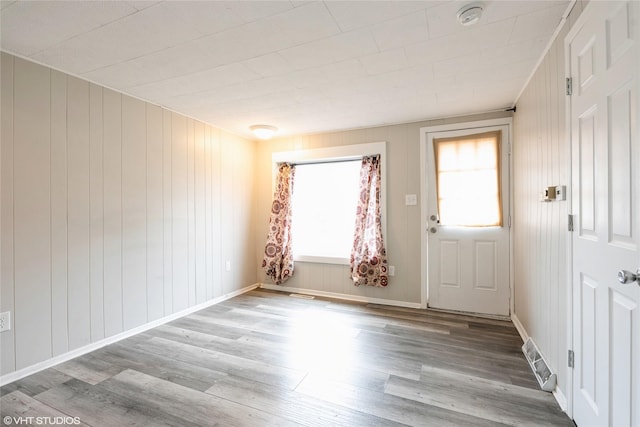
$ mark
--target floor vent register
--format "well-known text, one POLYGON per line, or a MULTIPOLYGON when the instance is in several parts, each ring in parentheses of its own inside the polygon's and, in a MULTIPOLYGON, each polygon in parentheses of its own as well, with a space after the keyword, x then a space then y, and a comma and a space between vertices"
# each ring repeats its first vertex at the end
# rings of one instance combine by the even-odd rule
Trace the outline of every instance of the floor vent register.
POLYGON ((522 350, 542 390, 550 392, 554 390, 555 388, 557 377, 556 373, 552 372, 548 364, 543 357, 534 341, 529 337, 524 344, 522 350))

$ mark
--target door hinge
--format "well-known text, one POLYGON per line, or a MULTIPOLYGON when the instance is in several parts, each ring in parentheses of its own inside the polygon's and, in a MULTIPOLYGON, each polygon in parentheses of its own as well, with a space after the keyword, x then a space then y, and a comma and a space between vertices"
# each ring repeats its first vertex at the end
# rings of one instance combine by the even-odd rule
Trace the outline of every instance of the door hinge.
POLYGON ((572 350, 568 350, 568 367, 573 368, 574 368, 574 351, 572 350))
POLYGON ((567 77, 566 80, 566 95, 571 96, 572 94, 572 79, 571 77, 567 77))
POLYGON ((568 231, 573 232, 574 230, 574 215, 569 214, 568 217, 568 231))
POLYGON ((510 214, 508 217, 508 227, 511 228, 512 226, 512 218, 510 214))

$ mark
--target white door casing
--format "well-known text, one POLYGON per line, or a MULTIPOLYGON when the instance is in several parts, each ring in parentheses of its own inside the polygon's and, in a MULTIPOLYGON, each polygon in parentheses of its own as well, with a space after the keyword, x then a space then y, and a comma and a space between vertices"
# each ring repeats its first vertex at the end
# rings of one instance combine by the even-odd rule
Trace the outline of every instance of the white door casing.
POLYGON ((442 309, 505 316, 510 314, 510 231, 509 227, 510 197, 510 154, 511 118, 501 119, 426 128, 421 129, 422 175, 422 199, 423 253, 422 262, 423 293, 422 306, 442 309), (440 225, 436 219, 437 211, 433 139, 477 134, 497 130, 501 131, 501 170, 503 227, 454 227, 440 225))
POLYGON ((640 426, 640 287, 637 283, 623 284, 618 282, 617 272, 623 269, 635 272, 640 266, 640 168, 638 90, 638 23, 640 3, 634 2, 607 2, 591 1, 567 37, 565 43, 573 92, 570 98, 570 122, 572 161, 572 209, 575 227, 572 236, 572 345, 575 363, 572 388, 573 416, 578 426, 640 426))

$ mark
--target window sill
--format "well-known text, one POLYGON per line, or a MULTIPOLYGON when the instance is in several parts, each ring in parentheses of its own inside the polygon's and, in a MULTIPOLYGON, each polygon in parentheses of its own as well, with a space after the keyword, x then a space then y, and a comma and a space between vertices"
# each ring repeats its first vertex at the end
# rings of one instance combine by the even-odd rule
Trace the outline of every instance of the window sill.
POLYGON ((301 256, 294 256, 294 262, 315 263, 322 264, 343 265, 350 265, 350 259, 346 258, 330 257, 308 256, 305 256, 299 255, 301 256))

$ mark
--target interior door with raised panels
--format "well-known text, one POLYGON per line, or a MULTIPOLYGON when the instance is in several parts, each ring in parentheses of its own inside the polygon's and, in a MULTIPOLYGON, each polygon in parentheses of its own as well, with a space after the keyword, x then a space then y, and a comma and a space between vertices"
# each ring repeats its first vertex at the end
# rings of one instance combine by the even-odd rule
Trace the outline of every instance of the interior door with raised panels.
POLYGON ((638 91, 638 9, 640 4, 636 2, 601 2, 591 1, 567 38, 573 92, 570 99, 570 119, 572 146, 572 210, 575 217, 575 230, 572 234, 573 345, 575 365, 573 377, 573 416, 578 426, 640 426, 640 280, 636 273, 640 265, 640 169, 638 91))

